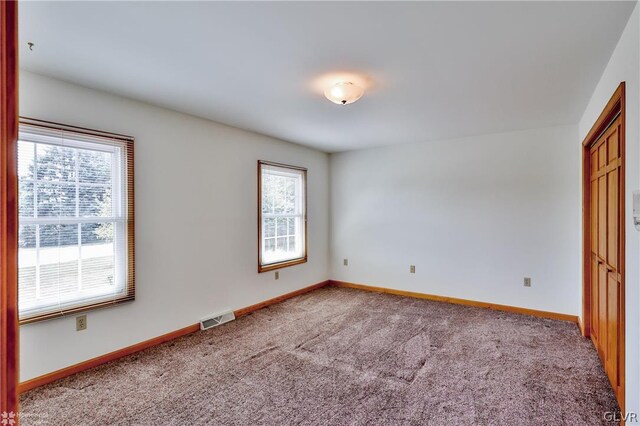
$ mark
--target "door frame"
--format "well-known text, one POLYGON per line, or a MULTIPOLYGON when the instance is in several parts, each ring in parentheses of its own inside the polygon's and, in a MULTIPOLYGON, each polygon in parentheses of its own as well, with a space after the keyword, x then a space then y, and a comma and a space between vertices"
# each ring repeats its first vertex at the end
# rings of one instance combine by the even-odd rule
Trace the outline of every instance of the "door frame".
POLYGON ((592 329, 591 318, 591 211, 590 207, 591 199, 590 179, 591 175, 590 152, 591 147, 607 129, 619 114, 621 123, 620 136, 620 154, 621 160, 619 193, 619 212, 620 216, 619 229, 621 238, 619 238, 620 247, 619 272, 621 276, 621 305, 622 313, 620 323, 622 328, 621 339, 622 350, 619 367, 621 372, 622 401, 618 401, 622 412, 624 412, 625 378, 625 352, 626 348, 625 341, 625 314, 626 310, 625 301, 626 286, 625 275, 625 153, 626 146, 625 137, 625 82, 621 82, 608 102, 582 143, 582 190, 583 262, 583 294, 582 319, 580 325, 581 332, 584 337, 590 338, 592 329))
POLYGON ((14 424, 18 424, 19 403, 17 390, 19 372, 18 367, 18 343, 19 335, 17 295, 18 240, 17 231, 17 194, 18 190, 17 169, 18 107, 18 4, 15 0, 4 1, 0 2, 0 413, 12 413, 16 416, 14 424))

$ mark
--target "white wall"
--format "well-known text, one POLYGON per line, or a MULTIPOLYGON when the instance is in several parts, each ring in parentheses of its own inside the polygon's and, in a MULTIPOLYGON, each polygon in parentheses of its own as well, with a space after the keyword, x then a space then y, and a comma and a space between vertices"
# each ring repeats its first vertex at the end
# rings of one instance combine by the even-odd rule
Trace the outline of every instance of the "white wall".
POLYGON ((21 380, 25 380, 197 323, 203 316, 222 310, 243 307, 328 279, 328 155, 296 145, 146 104, 26 72, 20 72, 20 113, 25 116, 135 136, 136 254, 136 299, 133 303, 88 312, 88 330, 76 333, 74 318, 61 318, 21 327, 21 380), (256 162, 261 159, 308 167, 308 263, 283 269, 279 281, 274 281, 274 273, 257 274, 257 211, 256 162))
POLYGON ((332 278, 344 281, 570 314, 579 314, 581 295, 579 279, 580 259, 579 234, 581 219, 580 178, 580 152, 576 125, 550 128, 332 154, 331 159, 331 250, 332 278), (532 288, 523 287, 523 277, 532 277, 532 288), (409 265, 416 265, 416 274, 409 274, 409 265), (343 266, 343 258, 349 258, 349 266, 343 266))
POLYGON ((626 194, 625 200, 626 236, 625 254, 626 258, 626 306, 625 310, 626 314, 626 411, 640 412, 640 372, 638 364, 640 357, 640 326, 639 322, 640 284, 640 236, 633 226, 632 217, 632 191, 640 189, 640 137, 639 133, 640 123, 639 97, 640 59, 640 16, 637 5, 597 86, 579 123, 579 140, 582 141, 622 80, 626 82, 626 160, 625 164, 626 194))

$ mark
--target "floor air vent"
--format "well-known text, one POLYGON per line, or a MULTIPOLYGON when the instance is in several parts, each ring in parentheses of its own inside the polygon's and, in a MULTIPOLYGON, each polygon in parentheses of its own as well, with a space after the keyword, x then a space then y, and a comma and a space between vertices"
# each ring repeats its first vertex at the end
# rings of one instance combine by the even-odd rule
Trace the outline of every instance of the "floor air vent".
POLYGON ((205 330, 214 327, 231 321, 235 319, 234 311, 230 311, 218 315, 201 320, 200 325, 201 330, 205 330))

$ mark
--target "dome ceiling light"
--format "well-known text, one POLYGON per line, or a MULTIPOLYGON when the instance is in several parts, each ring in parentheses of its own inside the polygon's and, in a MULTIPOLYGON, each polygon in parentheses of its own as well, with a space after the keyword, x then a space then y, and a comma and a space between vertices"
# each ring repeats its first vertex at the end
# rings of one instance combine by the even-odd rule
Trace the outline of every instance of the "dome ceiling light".
POLYGON ((340 82, 328 87, 324 92, 325 97, 333 103, 343 105, 347 105, 355 102, 363 96, 364 92, 363 88, 351 82, 340 82))

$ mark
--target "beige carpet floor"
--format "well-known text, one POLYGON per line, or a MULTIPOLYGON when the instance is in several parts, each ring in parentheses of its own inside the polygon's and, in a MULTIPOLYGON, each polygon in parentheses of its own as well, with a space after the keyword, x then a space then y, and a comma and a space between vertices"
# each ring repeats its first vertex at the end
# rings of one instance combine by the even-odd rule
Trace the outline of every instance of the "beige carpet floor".
POLYGON ((261 310, 220 327, 194 334, 30 391, 22 396, 23 425, 371 425, 605 425, 603 413, 619 409, 592 344, 581 337, 575 324, 483 309, 348 289, 324 288, 261 310))

